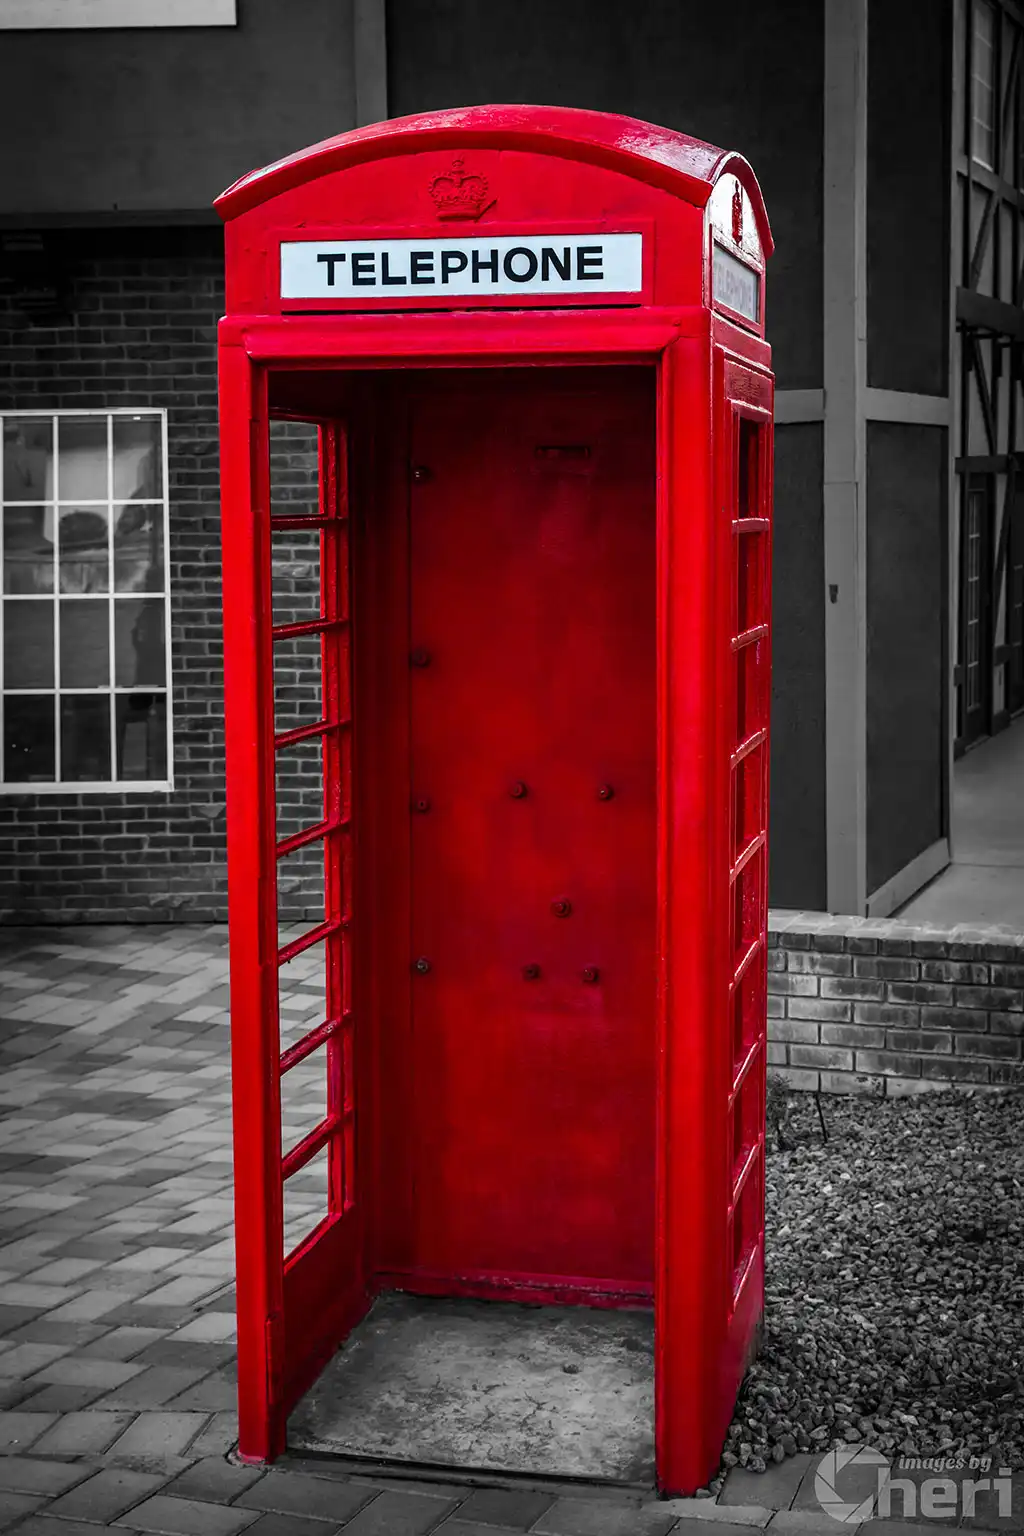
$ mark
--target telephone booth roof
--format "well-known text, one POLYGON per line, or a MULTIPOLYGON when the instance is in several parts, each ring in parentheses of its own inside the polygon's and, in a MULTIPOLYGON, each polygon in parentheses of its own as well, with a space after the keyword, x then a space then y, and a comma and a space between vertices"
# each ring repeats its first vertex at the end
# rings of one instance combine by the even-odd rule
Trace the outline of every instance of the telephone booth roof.
POLYGON ((476 106, 407 116, 357 129, 324 140, 241 177, 214 202, 223 219, 230 220, 275 197, 330 174, 369 161, 440 149, 517 149, 602 166, 665 191, 697 207, 704 209, 719 178, 728 172, 736 176, 750 197, 764 259, 772 254, 773 243, 761 191, 749 163, 738 153, 721 149, 680 132, 624 116, 585 109, 514 104, 476 106))

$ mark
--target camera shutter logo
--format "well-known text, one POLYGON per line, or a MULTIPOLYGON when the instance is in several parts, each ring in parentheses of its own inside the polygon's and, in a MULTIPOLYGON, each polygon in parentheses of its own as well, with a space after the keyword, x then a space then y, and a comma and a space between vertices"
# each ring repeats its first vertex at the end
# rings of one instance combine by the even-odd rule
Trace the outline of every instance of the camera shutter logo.
POLYGON ((815 1495, 823 1511, 840 1524, 857 1524, 873 1516, 877 1499, 890 1468, 888 1458, 868 1447, 839 1447, 827 1453, 818 1464, 815 1473, 814 1485, 815 1495), (854 1471, 871 1468, 875 1470, 875 1487, 867 1496, 856 1502, 844 1498, 841 1475, 848 1468, 854 1471))

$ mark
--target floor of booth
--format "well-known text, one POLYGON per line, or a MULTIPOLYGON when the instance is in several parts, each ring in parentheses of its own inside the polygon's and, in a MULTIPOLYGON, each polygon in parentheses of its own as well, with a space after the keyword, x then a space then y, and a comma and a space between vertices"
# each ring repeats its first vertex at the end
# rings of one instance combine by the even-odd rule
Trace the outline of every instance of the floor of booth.
POLYGON ((653 1314, 649 1311, 543 1307, 453 1299, 428 1299, 393 1293, 381 1296, 291 1416, 287 1435, 290 1449, 433 1467, 586 1478, 637 1485, 651 1484, 654 1474, 653 1314))

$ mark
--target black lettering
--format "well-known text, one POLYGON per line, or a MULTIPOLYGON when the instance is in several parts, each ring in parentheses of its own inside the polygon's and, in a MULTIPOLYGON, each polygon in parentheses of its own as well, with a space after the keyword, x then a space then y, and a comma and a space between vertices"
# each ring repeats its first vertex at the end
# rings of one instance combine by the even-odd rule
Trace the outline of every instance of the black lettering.
POLYGON ((450 275, 466 270, 468 263, 468 258, 465 252, 458 250, 444 250, 441 254, 441 283, 447 283, 450 275))
POLYGON ((571 277, 571 247, 563 247, 561 259, 553 248, 544 247, 541 254, 541 274, 544 281, 549 280, 553 267, 561 280, 568 281, 571 277))
POLYGON ((327 264, 327 286, 335 286, 335 264, 346 262, 346 254, 322 253, 317 255, 317 262, 327 264))
POLYGON ((603 246, 585 247, 581 246, 576 248, 577 264, 576 276, 578 281, 600 281, 604 275, 602 267, 603 259, 603 246))
POLYGON ((352 254, 351 268, 353 285, 376 286, 376 276, 374 270, 375 255, 371 252, 361 252, 352 254))
POLYGON ((528 282, 536 275, 538 268, 538 260, 536 254, 527 247, 516 247, 509 250, 504 257, 503 268, 506 278, 510 281, 518 283, 528 282), (517 272, 513 266, 513 259, 519 257, 527 257, 527 267, 525 271, 517 272))
POLYGON ((434 257, 431 251, 412 251, 410 257, 410 280, 412 284, 431 284, 434 279, 434 257))
POLYGON ((383 285, 404 285, 408 282, 406 276, 392 275, 389 269, 389 256, 387 252, 383 252, 381 259, 381 280, 383 285))
POLYGON ((471 279, 474 284, 480 282, 480 272, 483 267, 490 271, 492 282, 497 282, 499 274, 498 267, 498 253, 496 249, 492 249, 487 259, 483 259, 481 253, 475 250, 471 254, 472 268, 471 279))

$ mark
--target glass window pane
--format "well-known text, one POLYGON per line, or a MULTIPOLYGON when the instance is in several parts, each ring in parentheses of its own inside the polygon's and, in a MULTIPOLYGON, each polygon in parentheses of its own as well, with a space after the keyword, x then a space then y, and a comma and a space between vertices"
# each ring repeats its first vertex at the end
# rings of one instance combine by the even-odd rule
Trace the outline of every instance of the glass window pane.
POLYGON ((151 685, 163 686, 166 682, 164 640, 164 605, 162 600, 144 599, 120 599, 115 601, 115 634, 116 682, 118 686, 151 685))
POLYGON ((85 500, 105 500, 108 495, 107 454, 107 416, 60 418, 58 424, 58 495, 61 502, 85 500))
POLYGON ((48 418, 7 418, 4 423, 3 494, 5 502, 44 501, 52 497, 52 421, 48 418))
POLYGON ((163 505, 147 506, 130 503, 115 509, 114 538, 115 588, 118 592, 162 592, 164 585, 164 559, 163 542, 164 522, 163 505))
POLYGON ((161 418, 153 416, 118 416, 113 417, 114 482, 113 495, 115 500, 157 498, 162 495, 162 447, 161 418))
POLYGON ((54 780, 54 696, 8 696, 4 700, 4 780, 9 783, 24 783, 54 780))
POLYGON ((61 781, 97 782, 110 780, 110 696, 61 697, 61 781))
POLYGON ((109 687, 109 604, 103 600, 61 600, 60 609, 60 680, 62 688, 80 688, 109 687))
POLYGON ((51 600, 8 600, 3 603, 4 623, 3 646, 4 684, 6 688, 52 688, 54 684, 54 608, 51 600))
POLYGON ((105 506, 86 509, 61 509, 59 513, 59 533, 58 540, 60 575, 60 591, 65 592, 106 592, 109 584, 108 518, 105 506))
POLYGON ((4 591, 10 593, 48 593, 54 590, 54 543, 53 510, 49 507, 16 507, 5 507, 3 529, 4 551, 4 591))
POLYGON ((117 778, 126 781, 163 780, 167 778, 166 736, 166 700, 165 695, 140 694, 116 695, 116 734, 117 778))

